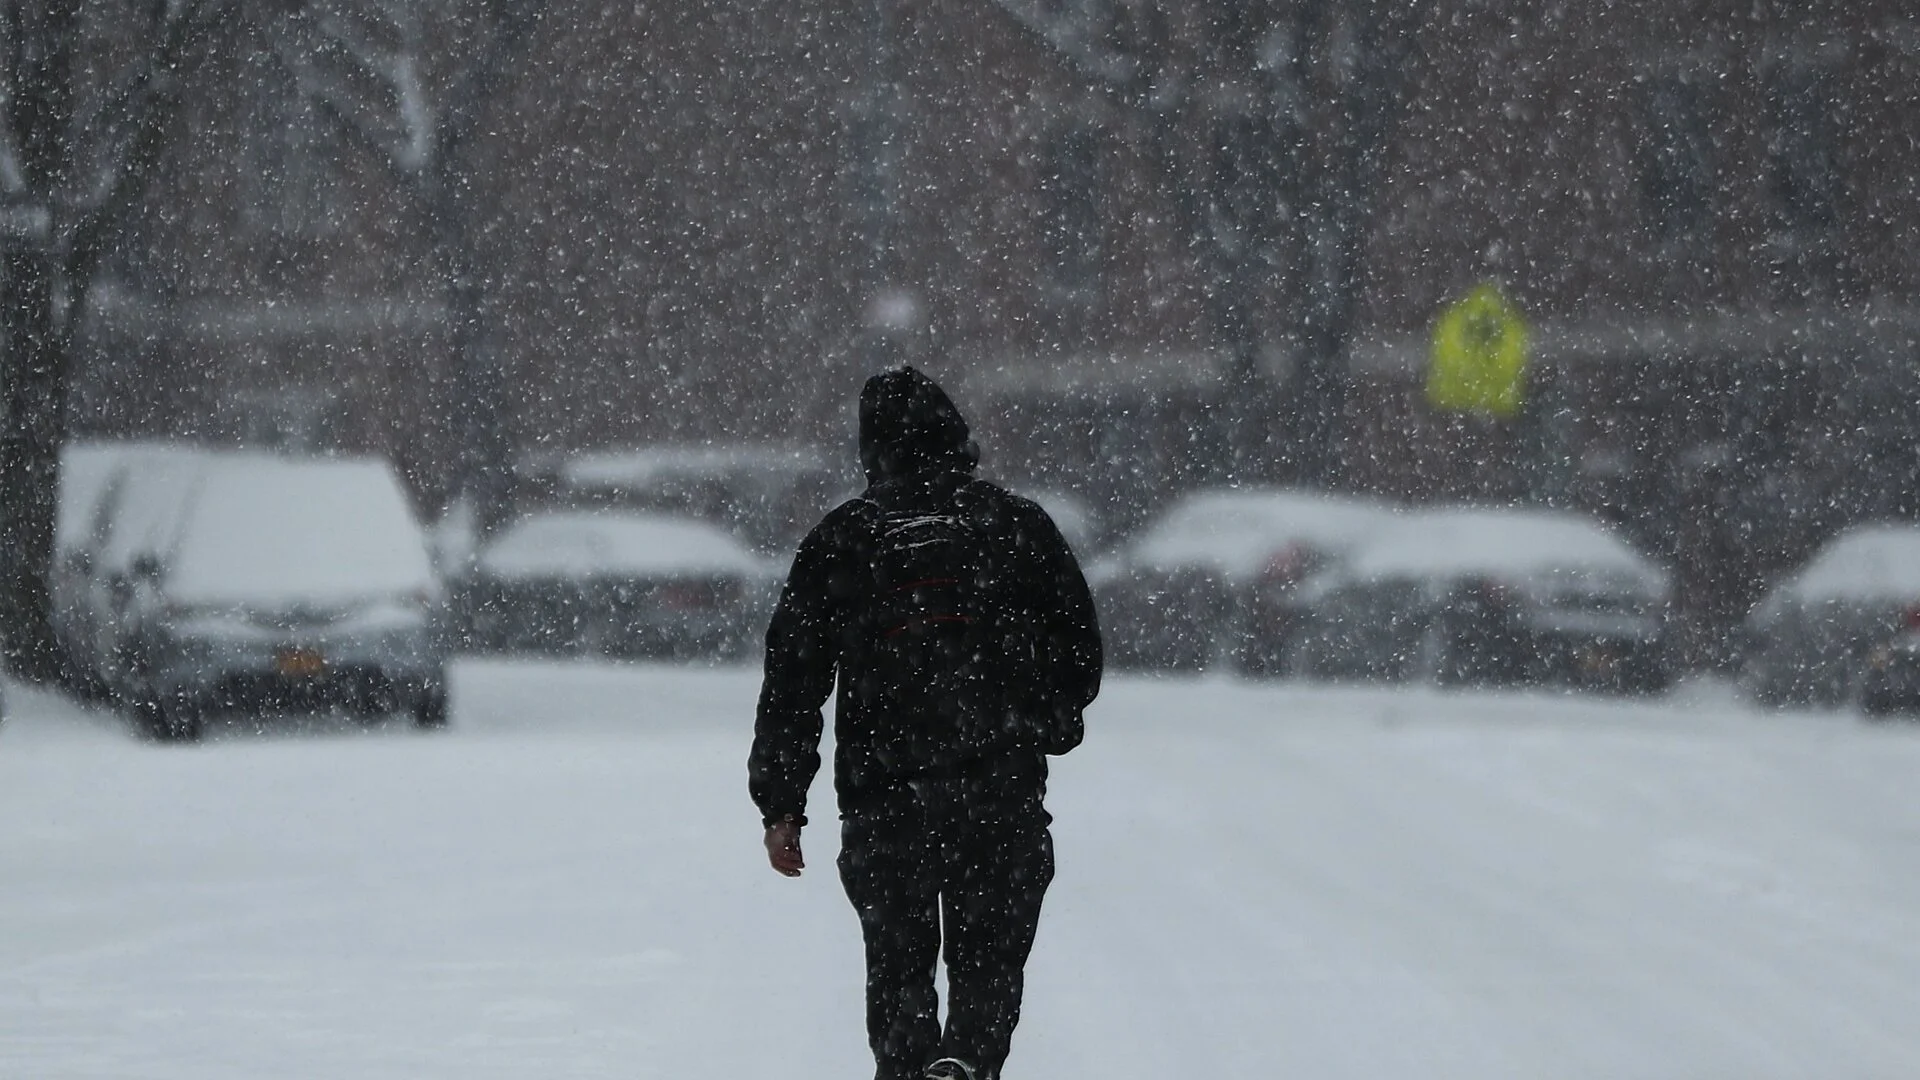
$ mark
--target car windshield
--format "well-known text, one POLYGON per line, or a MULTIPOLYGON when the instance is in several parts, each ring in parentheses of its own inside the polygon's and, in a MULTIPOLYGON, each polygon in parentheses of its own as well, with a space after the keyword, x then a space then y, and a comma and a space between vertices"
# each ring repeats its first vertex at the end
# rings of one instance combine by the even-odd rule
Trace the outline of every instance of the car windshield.
POLYGON ((683 575, 713 573, 751 574, 760 566, 740 543, 722 529, 700 521, 660 515, 612 512, 568 511, 534 515, 511 525, 483 551, 478 562, 484 571, 501 576, 683 575))
POLYGON ((115 483, 115 503, 101 560, 104 567, 124 572, 140 555, 159 554, 176 540, 183 509, 211 460, 206 454, 191 450, 142 457, 126 465, 115 483))
POLYGON ((304 462, 224 462, 207 468, 169 567, 166 589, 173 598, 188 603, 299 604, 331 605, 428 590, 435 585, 424 536, 397 478, 384 463, 372 461, 304 462))
POLYGON ((1661 576, 1659 569, 1599 523, 1576 515, 1540 511, 1475 509, 1412 514, 1402 524, 1356 554, 1350 568, 1358 576, 1444 577, 1482 574, 1490 576, 1534 576, 1565 579, 1580 574, 1599 574, 1611 579, 1630 579, 1650 584, 1661 576))
POLYGON ((1920 599, 1920 527, 1895 524, 1865 526, 1847 532, 1828 543, 1806 567, 1794 583, 1794 592, 1807 599, 1875 599, 1894 595, 1901 599, 1920 599))

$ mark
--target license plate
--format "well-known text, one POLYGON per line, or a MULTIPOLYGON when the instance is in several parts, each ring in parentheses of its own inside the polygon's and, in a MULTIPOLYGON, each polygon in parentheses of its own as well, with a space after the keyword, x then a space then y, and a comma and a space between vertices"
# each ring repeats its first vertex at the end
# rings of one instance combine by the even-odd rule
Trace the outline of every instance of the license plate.
POLYGON ((276 659, 277 669, 282 676, 306 678, 322 674, 326 667, 325 657, 318 650, 308 649, 285 649, 278 652, 276 659))

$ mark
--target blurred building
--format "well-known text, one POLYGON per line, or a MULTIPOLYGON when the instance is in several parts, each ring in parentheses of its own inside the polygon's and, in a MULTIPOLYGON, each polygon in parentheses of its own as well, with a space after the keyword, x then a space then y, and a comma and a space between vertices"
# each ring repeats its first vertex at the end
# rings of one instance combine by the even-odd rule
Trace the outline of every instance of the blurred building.
MULTIPOLYGON (((1141 0, 834 0, 830 2, 553 0, 458 166, 513 443, 544 449, 696 438, 847 441, 857 381, 880 363, 910 359, 957 386, 1003 471, 1063 483, 1140 515, 1178 485, 1283 470, 1259 454, 1298 414, 1330 406, 1294 381, 1320 207, 1296 181, 1315 166, 1316 105, 1365 69, 1364 4, 1336 5, 1316 54, 1300 52, 1302 4, 1141 0)), ((1914 374, 1920 355, 1920 22, 1903 0, 1628 0, 1602 5, 1492 0, 1399 10, 1393 111, 1357 159, 1367 165, 1343 414, 1345 483, 1406 494, 1521 492, 1588 503, 1628 522, 1671 560, 1726 546, 1744 579, 1701 585, 1728 604, 1839 517, 1919 511, 1914 374), (1443 304, 1481 280, 1497 280, 1534 323, 1529 408, 1511 423, 1434 414, 1419 395, 1431 321, 1443 304)), ((303 29, 288 5, 260 5, 226 30, 223 67, 197 88, 191 125, 103 292, 75 408, 81 429, 261 431, 258 413, 298 415, 304 436, 394 452, 430 501, 443 491, 468 406, 447 354, 445 290, 430 260, 431 223, 392 166, 345 133, 332 92, 302 75, 303 29)), ((430 104, 462 46, 460 21, 395 35, 389 50, 417 58, 430 104)))

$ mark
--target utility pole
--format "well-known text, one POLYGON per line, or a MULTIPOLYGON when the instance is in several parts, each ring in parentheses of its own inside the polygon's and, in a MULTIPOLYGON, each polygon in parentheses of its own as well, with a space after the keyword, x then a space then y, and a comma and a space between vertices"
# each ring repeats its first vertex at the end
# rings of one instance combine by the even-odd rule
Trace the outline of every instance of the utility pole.
POLYGON ((867 0, 862 9, 868 61, 864 81, 853 109, 852 168, 861 266, 857 268, 859 315, 857 360, 868 372, 899 364, 908 358, 910 338, 918 329, 922 315, 916 291, 903 282, 899 249, 901 226, 903 135, 904 131, 897 0, 867 0))
POLYGON ((1351 380, 1346 357, 1357 327, 1367 236, 1375 211, 1384 163, 1400 108, 1405 66, 1412 52, 1420 8, 1404 0, 1315 0, 1302 6, 1306 27, 1317 28, 1318 38, 1303 34, 1300 47, 1312 49, 1320 75, 1319 124, 1323 139, 1313 149, 1309 194, 1300 207, 1300 234, 1304 249, 1304 295, 1295 317, 1296 359, 1292 394, 1295 424, 1290 441, 1295 473, 1302 483, 1326 487, 1338 482, 1351 380))

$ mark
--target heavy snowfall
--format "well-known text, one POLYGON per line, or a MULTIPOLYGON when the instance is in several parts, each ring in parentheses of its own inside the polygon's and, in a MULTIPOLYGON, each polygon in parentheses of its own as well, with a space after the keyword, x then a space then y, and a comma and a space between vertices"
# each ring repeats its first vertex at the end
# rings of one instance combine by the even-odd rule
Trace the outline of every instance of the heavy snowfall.
MULTIPOLYGON (((1000 801, 942 856, 999 889, 974 905, 996 964, 1019 949, 1044 859, 1038 749, 1071 732, 1100 627, 1106 679, 1047 794, 1057 852, 1005 1080, 1906 1080, 1920 1075, 1920 159, 1920 8, 1903 0, 0 0, 0 1080, 478 1080, 871 1076, 860 924, 839 880, 832 768, 814 778, 799 879, 775 874, 797 790, 825 626, 936 627, 1019 672, 892 681, 998 695, 962 748, 879 729, 870 760, 988 761, 1000 801), (977 466, 1010 547, 935 573, 852 575, 909 594, 886 620, 830 596, 852 578, 825 555, 783 587, 807 531, 838 505, 906 474, 948 485, 977 466), (861 389, 880 373, 930 390, 870 440, 861 389), (784 732, 748 760, 760 703, 784 732)), ((926 878, 873 872, 879 911, 926 878)))
MULTIPOLYGON (((1912 796, 1920 738, 1840 712, 1758 712, 1710 681, 1650 704, 1544 694, 1265 685, 1205 677, 1115 680, 1089 717, 1086 746, 1058 763, 1051 792, 1061 872, 1048 897, 1010 1077, 1288 1075, 1364 1078, 1894 1078, 1920 1064, 1920 804, 1912 796)), ((60 1078, 861 1076, 871 1068, 862 1037, 858 928, 834 878, 831 815, 805 833, 809 870, 795 881, 768 872, 741 771, 758 679, 752 670, 493 661, 457 665, 448 733, 322 717, 292 728, 229 720, 191 752, 139 744, 116 719, 43 692, 15 690, 0 744, 0 917, 0 1075, 60 1078)))

